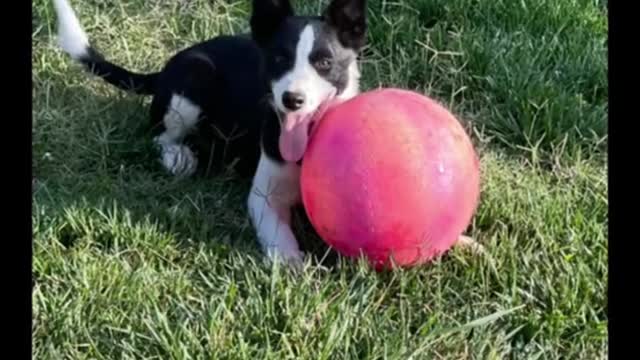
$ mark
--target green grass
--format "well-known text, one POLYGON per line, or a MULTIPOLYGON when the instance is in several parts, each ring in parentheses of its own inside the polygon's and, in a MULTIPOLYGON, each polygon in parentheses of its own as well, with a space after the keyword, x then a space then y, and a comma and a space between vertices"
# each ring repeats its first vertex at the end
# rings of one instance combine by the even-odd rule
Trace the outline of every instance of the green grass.
MULTIPOLYGON (((89 76, 55 47, 55 18, 50 1, 35 0, 33 27, 33 230, 34 234, 33 351, 37 359, 138 359, 142 358, 309 359, 340 358, 382 359, 605 359, 607 354, 607 201, 606 134, 607 125, 606 4, 598 1, 504 0, 371 0, 369 44, 363 62, 364 89, 392 85, 424 92, 440 100, 466 121, 481 156, 483 180, 481 204, 469 232, 486 246, 489 257, 473 257, 458 250, 425 267, 379 274, 358 263, 343 262, 323 268, 310 261, 301 275, 265 266, 243 207, 248 185, 226 175, 210 179, 176 180, 164 174, 157 163, 146 129, 148 99, 124 94, 89 76)), ((249 1, 72 1, 91 39, 109 58, 138 71, 156 70, 175 50, 220 33, 246 31, 249 1)), ((299 0, 298 7, 315 14, 325 2, 299 0)), ((308 230, 299 234, 307 242, 318 241, 308 230)))

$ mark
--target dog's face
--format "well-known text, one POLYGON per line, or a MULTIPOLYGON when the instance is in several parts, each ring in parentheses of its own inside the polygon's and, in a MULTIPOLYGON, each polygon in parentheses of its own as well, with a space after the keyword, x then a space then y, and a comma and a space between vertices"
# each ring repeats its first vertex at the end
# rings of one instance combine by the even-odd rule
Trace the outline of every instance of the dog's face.
POLYGON ((365 0, 332 0, 322 16, 311 17, 305 16, 295 16, 288 0, 254 0, 251 21, 252 36, 263 49, 267 63, 267 73, 271 88, 272 96, 271 102, 281 118, 280 152, 285 160, 294 162, 301 159, 305 151, 312 124, 334 102, 350 98, 358 92, 358 79, 357 56, 365 41, 366 19, 365 0))

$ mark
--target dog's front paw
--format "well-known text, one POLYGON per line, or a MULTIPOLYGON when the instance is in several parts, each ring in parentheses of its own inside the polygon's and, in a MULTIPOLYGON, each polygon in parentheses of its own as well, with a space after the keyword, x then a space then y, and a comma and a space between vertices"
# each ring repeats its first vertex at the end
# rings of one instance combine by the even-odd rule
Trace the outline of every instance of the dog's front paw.
POLYGON ((182 145, 172 144, 170 145, 163 145, 161 151, 161 162, 165 169, 174 176, 183 177, 188 177, 194 174, 197 168, 197 164, 198 162, 196 157, 189 147, 182 145))
POLYGON ((294 269, 298 270, 302 268, 304 261, 304 253, 296 247, 288 246, 284 246, 281 244, 273 244, 275 245, 266 246, 265 250, 267 258, 270 262, 281 262, 289 266, 294 269))

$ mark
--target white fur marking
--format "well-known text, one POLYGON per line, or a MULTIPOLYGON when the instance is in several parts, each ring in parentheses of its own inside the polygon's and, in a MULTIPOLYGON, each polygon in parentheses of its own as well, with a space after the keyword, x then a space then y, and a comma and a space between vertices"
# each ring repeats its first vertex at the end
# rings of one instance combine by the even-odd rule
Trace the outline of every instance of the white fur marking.
POLYGON ((280 165, 269 159, 263 152, 260 158, 250 194, 248 198, 248 207, 250 219, 256 229, 258 240, 268 257, 273 260, 280 258, 294 265, 300 265, 303 255, 299 248, 298 243, 290 227, 290 210, 293 205, 300 201, 299 183, 300 167, 294 164, 288 164, 280 165))
POLYGON ((58 19, 58 42, 62 49, 70 55, 73 59, 78 60, 87 55, 87 51, 89 47, 89 43, 87 35, 83 30, 74 11, 67 0, 54 0, 54 6, 58 19))
POLYGON ((346 87, 342 93, 337 97, 338 100, 343 101, 349 100, 359 94, 360 90, 359 82, 361 75, 358 66, 357 60, 355 60, 348 66, 348 82, 346 87))
POLYGON ((172 97, 163 121, 166 129, 165 133, 172 137, 172 141, 180 141, 198 122, 201 110, 201 108, 193 103, 188 98, 175 94, 172 97))
POLYGON ((187 146, 180 144, 183 139, 193 128, 198 122, 201 110, 201 108, 193 103, 188 99, 180 95, 174 94, 171 99, 169 106, 163 120, 165 131, 159 136, 155 138, 155 142, 161 146, 161 161, 166 170, 174 175, 181 176, 190 176, 197 170, 197 158, 187 146))
POLYGON ((166 170, 176 176, 188 177, 195 173, 197 169, 197 159, 189 147, 184 145, 172 144, 161 144, 161 161, 166 170))
POLYGON ((296 49, 294 68, 278 80, 272 83, 272 87, 277 107, 284 112, 289 112, 284 106, 282 100, 282 95, 285 91, 298 92, 304 94, 305 98, 305 102, 302 108, 292 113, 298 113, 304 115, 312 113, 318 108, 320 104, 328 98, 335 89, 333 85, 320 76, 309 61, 309 56, 313 49, 315 38, 313 27, 308 24, 301 33, 296 49))

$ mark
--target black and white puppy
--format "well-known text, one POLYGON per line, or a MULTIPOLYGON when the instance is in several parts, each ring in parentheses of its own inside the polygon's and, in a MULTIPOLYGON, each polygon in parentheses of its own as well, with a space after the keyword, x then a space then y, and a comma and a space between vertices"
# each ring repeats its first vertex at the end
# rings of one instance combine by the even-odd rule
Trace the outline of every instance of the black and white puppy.
MULTIPOLYGON (((200 168, 218 167, 233 162, 238 172, 254 176, 247 204, 251 220, 264 251, 272 259, 278 258, 297 264, 304 258, 290 225, 291 208, 300 202, 299 176, 301 163, 313 125, 330 106, 347 100, 359 94, 358 55, 366 41, 366 0, 332 0, 322 15, 316 16, 296 16, 288 0, 252 0, 251 37, 235 36, 222 36, 197 44, 174 55, 159 73, 136 74, 107 61, 91 46, 67 0, 54 0, 58 21, 59 43, 65 51, 95 74, 119 88, 153 96, 151 107, 151 123, 159 130, 155 140, 160 147, 162 165, 171 173, 177 175, 190 175, 200 168), (185 140, 193 132, 211 146, 190 147, 185 140)), ((470 239, 461 237, 461 243, 472 243, 470 239)))
POLYGON ((290 227, 290 208, 299 202, 299 181, 300 165, 313 124, 331 104, 346 100, 359 92, 359 75, 357 56, 365 41, 366 19, 365 0, 333 0, 321 16, 295 16, 289 0, 252 0, 251 36, 220 36, 194 45, 175 54, 160 72, 148 74, 134 73, 108 61, 92 46, 67 0, 53 0, 58 20, 58 41, 63 50, 93 73, 116 87, 144 95, 153 95, 150 111, 151 123, 157 134, 154 139, 160 148, 161 164, 173 175, 188 176, 203 168, 216 168, 233 162, 238 172, 255 175, 248 199, 249 214, 263 249, 270 258, 280 257, 297 263, 303 258, 290 227), (190 147, 184 140, 194 133, 212 147, 190 147))
POLYGON ((255 1, 251 21, 252 35, 263 51, 266 62, 266 71, 271 93, 270 101, 279 121, 268 120, 263 132, 261 154, 248 202, 250 216, 257 231, 257 235, 267 254, 272 257, 277 256, 296 262, 303 259, 298 244, 290 226, 290 208, 300 201, 299 177, 301 172, 299 164, 304 154, 310 133, 315 121, 320 118, 329 106, 350 99, 359 93, 359 80, 358 55, 365 42, 366 30, 366 0, 333 0, 321 16, 295 16, 288 0, 255 1))
MULTIPOLYGON (((365 0, 333 0, 321 16, 295 16, 288 0, 254 0, 251 21, 252 36, 262 50, 266 64, 266 75, 271 91, 270 101, 278 120, 268 116, 262 134, 261 153, 248 202, 249 212, 261 244, 270 257, 280 257, 298 263, 303 257, 290 226, 290 208, 300 201, 299 177, 300 173, 300 162, 305 152, 309 135, 315 123, 329 107, 352 98, 358 94, 360 74, 357 60, 366 40, 367 21, 365 0)), ((477 253, 484 249, 470 237, 460 236, 455 246, 469 249, 477 253)))
POLYGON ((218 170, 229 164, 234 164, 234 169, 243 174, 253 174, 260 154, 259 146, 260 132, 268 107, 264 106, 269 90, 265 78, 263 53, 250 36, 220 36, 194 45, 177 53, 171 57, 160 72, 145 74, 134 73, 108 61, 91 45, 74 12, 67 0, 53 0, 58 22, 58 43, 75 60, 81 63, 92 73, 118 88, 140 94, 153 96, 150 108, 151 127, 160 150, 160 159, 164 168, 173 175, 190 176, 199 169, 218 170), (186 142, 190 137, 199 141, 189 146, 186 142))

